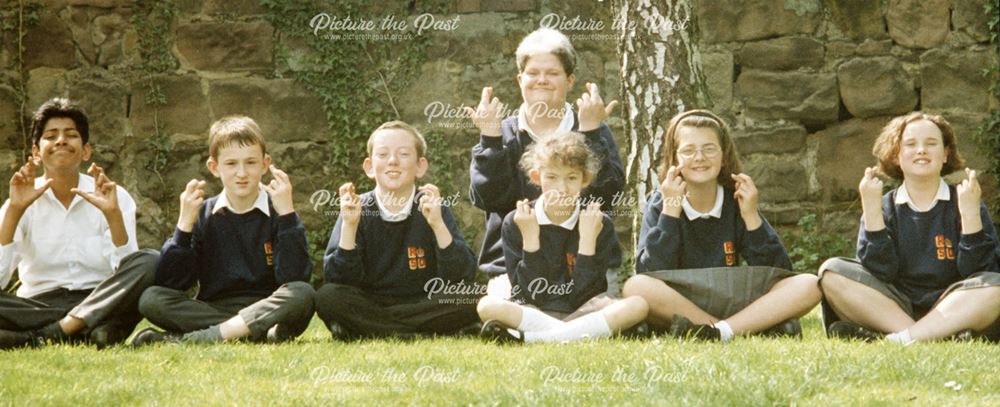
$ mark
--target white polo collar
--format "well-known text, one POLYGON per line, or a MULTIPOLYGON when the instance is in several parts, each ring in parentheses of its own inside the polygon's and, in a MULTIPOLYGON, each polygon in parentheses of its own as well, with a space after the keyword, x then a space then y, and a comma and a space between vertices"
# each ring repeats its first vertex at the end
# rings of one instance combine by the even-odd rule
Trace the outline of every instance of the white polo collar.
MULTIPOLYGON (((554 224, 544 211, 544 199, 540 198, 536 200, 534 207, 537 221, 539 225, 552 225, 554 224)), ((579 218, 580 211, 581 211, 579 203, 578 202, 573 212, 567 220, 560 224, 555 225, 568 230, 572 230, 574 229, 579 218)))
MULTIPOLYGON (((574 116, 571 103, 566 102, 562 120, 554 133, 560 133, 572 131, 574 123, 574 116)), ((541 139, 529 126, 526 115, 527 104, 522 104, 518 112, 518 128, 526 131, 535 142, 539 142, 541 139)))
POLYGON ((259 188, 257 197, 252 207, 243 212, 237 212, 232 206, 230 201, 228 200, 225 188, 224 188, 212 209, 212 215, 217 213, 224 208, 235 214, 240 214, 247 213, 255 209, 259 210, 268 217, 270 216, 270 211, 268 205, 268 194, 261 188, 259 188))
POLYGON ((717 218, 721 218, 724 195, 724 190, 722 186, 718 184, 714 207, 709 212, 705 213, 700 212, 691 205, 687 197, 684 198, 682 202, 682 207, 689 220, 694 220, 699 218, 706 219, 712 217, 717 218))
POLYGON ((939 187, 933 202, 927 210, 923 211, 917 208, 910 197, 904 182, 897 190, 895 198, 895 204, 906 204, 913 210, 917 212, 924 212, 929 211, 934 208, 934 207, 938 201, 950 201, 950 191, 946 182, 942 178, 939 183, 939 187))
POLYGON ((387 222, 399 222, 407 219, 411 213, 416 190, 415 185, 413 188, 407 202, 399 212, 391 212, 383 203, 380 197, 381 190, 377 185, 375 188, 375 200, 378 207, 381 219, 387 222))

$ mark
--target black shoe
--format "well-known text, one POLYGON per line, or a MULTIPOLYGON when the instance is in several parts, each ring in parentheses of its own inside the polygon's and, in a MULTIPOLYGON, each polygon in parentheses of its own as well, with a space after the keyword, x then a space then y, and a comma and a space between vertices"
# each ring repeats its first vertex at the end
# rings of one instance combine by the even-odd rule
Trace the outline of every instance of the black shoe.
POLYGON ((508 327, 496 320, 489 320, 484 323, 480 333, 480 337, 489 342, 500 343, 524 343, 523 333, 508 327))
POLYGON ((480 321, 476 321, 465 326, 461 328, 454 333, 455 336, 464 337, 468 337, 477 336, 482 330, 483 325, 480 321))
POLYGON ((47 343, 69 343, 75 339, 64 332, 58 320, 29 333, 32 337, 35 346, 43 346, 47 343))
POLYGON ((634 339, 638 339, 647 338, 652 336, 652 331, 648 324, 644 321, 643 321, 625 330, 621 331, 620 336, 625 338, 634 339))
POLYGON ((34 338, 30 332, 4 330, 0 330, 0 350, 12 349, 31 346, 35 345, 34 338))
POLYGON ((97 326, 91 330, 88 336, 89 342, 95 345, 99 351, 110 346, 123 343, 126 338, 131 334, 131 330, 126 329, 116 324, 111 323, 97 326))
POLYGON ((327 327, 331 333, 333 340, 338 341, 350 341, 354 339, 354 338, 342 325, 337 322, 332 322, 327 325, 327 327))
POLYGON ((788 319, 757 334, 763 337, 773 338, 788 337, 802 339, 802 331, 800 321, 797 319, 788 319))
POLYGON ((872 342, 885 338, 884 334, 872 330, 850 321, 837 321, 830 324, 827 332, 829 337, 834 337, 851 340, 859 340, 867 342, 872 342))
POLYGON ((670 334, 675 337, 681 339, 686 339, 690 338, 694 339, 715 341, 721 339, 721 332, 713 326, 709 325, 701 325, 695 324, 682 315, 675 314, 672 319, 670 329, 670 334))
POLYGON ((153 328, 145 328, 137 333, 132 339, 130 343, 134 348, 157 343, 176 343, 180 342, 180 335, 159 331, 153 328))

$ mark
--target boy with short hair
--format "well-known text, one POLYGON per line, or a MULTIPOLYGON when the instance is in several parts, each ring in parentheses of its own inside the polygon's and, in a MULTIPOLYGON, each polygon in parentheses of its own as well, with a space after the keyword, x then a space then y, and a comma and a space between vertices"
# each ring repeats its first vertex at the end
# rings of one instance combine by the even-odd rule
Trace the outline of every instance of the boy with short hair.
POLYGON ((287 174, 273 166, 259 127, 252 119, 244 116, 230 116, 217 121, 211 126, 208 168, 224 185, 223 191, 218 195, 204 200, 204 181, 192 179, 180 197, 180 212, 176 232, 164 245, 162 258, 157 268, 155 285, 144 292, 138 305, 142 314, 153 323, 170 331, 166 333, 150 328, 140 331, 131 342, 136 346, 157 342, 176 342, 207 343, 249 337, 255 341, 279 342, 294 339, 306 329, 313 313, 313 290, 309 283, 311 267, 304 228, 294 209, 291 183, 287 174), (197 284, 201 287, 195 299, 189 298, 186 291, 197 284), (267 185, 261 184, 261 178, 269 169, 274 179, 267 185))
POLYGON ((326 284, 318 290, 316 298, 317 313, 336 339, 351 339, 359 337, 410 336, 422 334, 452 334, 477 324, 476 294, 468 291, 475 276, 476 266, 475 256, 464 240, 449 208, 443 204, 437 187, 429 183, 417 189, 414 182, 426 173, 428 166, 425 156, 426 142, 417 129, 401 121, 390 121, 378 127, 368 139, 368 157, 364 162, 365 175, 375 180, 376 189, 359 196, 355 194, 353 182, 340 187, 341 213, 333 230, 324 259, 326 284))
POLYGON ((89 137, 89 121, 84 111, 67 98, 53 98, 44 103, 34 114, 32 128, 32 158, 11 177, 9 198, 0 210, 0 287, 6 286, 16 268, 21 283, 16 296, 0 291, 0 350, 49 342, 86 338, 101 348, 124 340, 141 319, 137 309, 137 302, 143 290, 151 284, 158 255, 154 250, 138 250, 135 234, 135 204, 128 192, 110 180, 101 167, 91 164, 87 174, 80 174, 81 164, 91 158, 92 148, 89 137), (44 176, 35 178, 35 167, 44 166, 44 176))

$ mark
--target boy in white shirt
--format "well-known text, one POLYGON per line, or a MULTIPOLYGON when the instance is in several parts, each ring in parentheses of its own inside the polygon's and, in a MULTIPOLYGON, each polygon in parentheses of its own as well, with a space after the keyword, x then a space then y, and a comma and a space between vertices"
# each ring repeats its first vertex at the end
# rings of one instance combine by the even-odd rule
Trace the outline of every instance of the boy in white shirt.
POLYGON ((127 192, 109 179, 101 167, 93 163, 86 174, 80 174, 81 164, 91 158, 88 120, 83 110, 66 98, 52 98, 34 113, 32 158, 11 177, 9 197, 0 210, 0 287, 6 287, 16 268, 21 283, 16 296, 0 291, 0 350, 74 339, 88 339, 101 348, 121 341, 129 335, 141 318, 137 308, 139 296, 152 282, 158 255, 155 250, 139 250, 135 236, 135 203, 127 192), (35 167, 44 166, 44 175, 36 178, 35 167))

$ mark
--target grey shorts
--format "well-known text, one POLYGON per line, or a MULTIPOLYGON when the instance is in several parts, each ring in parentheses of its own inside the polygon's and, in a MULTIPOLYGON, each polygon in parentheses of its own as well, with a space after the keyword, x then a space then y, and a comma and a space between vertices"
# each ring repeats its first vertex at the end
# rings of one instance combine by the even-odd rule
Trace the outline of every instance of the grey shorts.
MULTIPOLYGON (((820 267, 820 278, 826 272, 832 272, 850 279, 875 290, 893 301, 912 318, 916 320, 921 318, 930 310, 915 310, 909 297, 893 285, 881 281, 864 268, 857 259, 839 257, 826 260, 820 267)), ((988 272, 978 272, 963 280, 958 281, 948 286, 935 302, 935 306, 944 298, 955 291, 995 286, 1000 286, 1000 273, 988 272)), ((828 328, 830 324, 840 319, 824 298, 822 302, 822 310, 824 327, 828 328)), ((993 340, 1000 339, 1000 319, 982 334, 993 340)))
POLYGON ((742 310, 771 290, 776 283, 784 279, 799 274, 788 270, 773 267, 755 266, 743 266, 741 267, 726 267, 654 271, 642 274, 665 282, 671 288, 711 315, 723 319, 727 318, 742 310))

